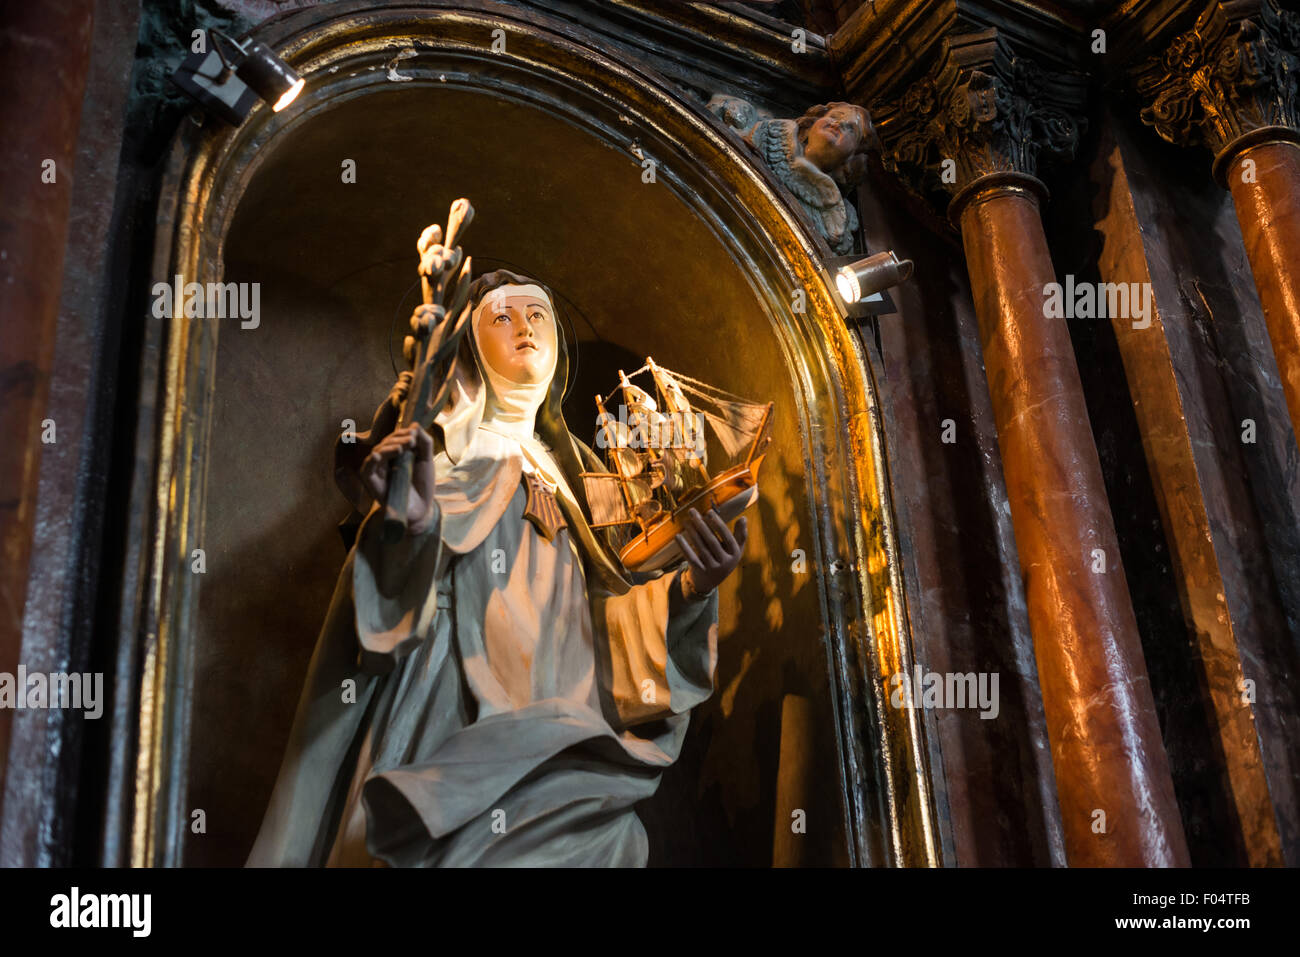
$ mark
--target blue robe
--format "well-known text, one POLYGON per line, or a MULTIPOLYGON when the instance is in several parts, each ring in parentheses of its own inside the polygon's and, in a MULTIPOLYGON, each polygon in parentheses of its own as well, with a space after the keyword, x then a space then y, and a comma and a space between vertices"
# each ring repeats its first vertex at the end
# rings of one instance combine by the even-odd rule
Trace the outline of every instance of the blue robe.
POLYGON ((370 513, 346 562, 313 657, 284 760, 264 822, 248 862, 252 866, 370 865, 413 866, 533 865, 554 866, 644 866, 649 846, 633 805, 655 793, 661 773, 679 755, 691 708, 712 694, 717 655, 717 594, 691 602, 681 595, 680 566, 617 595, 588 581, 575 527, 583 516, 566 494, 558 496, 569 525, 548 542, 525 517, 525 462, 516 443, 481 428, 455 464, 441 451, 435 461, 439 518, 430 530, 394 546, 381 545, 379 510, 370 513))

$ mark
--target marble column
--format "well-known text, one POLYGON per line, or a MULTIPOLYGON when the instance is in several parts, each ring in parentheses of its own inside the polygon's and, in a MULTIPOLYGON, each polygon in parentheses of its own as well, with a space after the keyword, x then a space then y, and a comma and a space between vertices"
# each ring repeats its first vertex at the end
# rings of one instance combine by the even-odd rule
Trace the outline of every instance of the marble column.
POLYGON ((1145 104, 1140 117, 1163 138, 1178 145, 1204 145, 1214 153, 1213 175, 1231 194, 1286 395, 1293 430, 1300 438, 1300 259, 1296 252, 1300 236, 1300 94, 1295 79, 1300 70, 1300 13, 1284 10, 1276 0, 1216 0, 1204 8, 1192 29, 1183 31, 1133 69, 1134 83, 1145 104))
POLYGON ((1293 429, 1300 437, 1300 134, 1286 128, 1264 128, 1226 148, 1223 165, 1281 376, 1293 429))
POLYGON ((1189 861, 1102 473, 1065 319, 1046 308, 1048 286, 1057 281, 1040 216, 1048 192, 1034 176, 1039 155, 1072 156, 1078 137, 1078 121, 1051 98, 1062 87, 1025 57, 1010 57, 1002 43, 982 35, 965 44, 948 43, 936 67, 882 112, 887 166, 920 189, 939 184, 950 194, 949 215, 961 231, 978 323, 1047 720, 1069 863, 1078 866, 1183 866, 1189 861))
MULTIPOLYGON (((1114 32, 1128 33, 1126 67, 1141 104, 1140 120, 1168 142, 1188 149, 1188 166, 1203 169, 1230 194, 1240 234, 1199 235, 1177 262, 1165 253, 1183 225, 1164 162, 1139 175, 1135 207, 1119 207, 1117 248, 1155 263, 1152 279, 1157 322, 1169 345, 1140 367, 1126 360, 1147 443, 1159 436, 1163 454, 1152 475, 1167 486, 1177 516, 1166 522, 1170 542, 1178 542, 1196 612, 1192 617, 1246 855, 1253 865, 1300 861, 1300 777, 1296 755, 1296 585, 1296 436, 1300 434, 1300 112, 1295 78, 1300 72, 1300 16, 1272 0, 1215 0, 1187 7, 1182 31, 1169 36, 1132 10, 1118 12, 1114 32), (1219 291, 1195 278, 1205 242, 1223 247, 1215 262, 1239 261, 1244 249, 1258 296, 1257 306, 1238 267, 1219 291), (1212 330, 1207 342, 1188 311, 1199 310, 1212 330), (1164 402, 1149 393, 1160 377, 1167 379, 1164 402), (1170 441, 1190 444, 1186 456, 1177 454, 1170 441), (1214 364, 1223 370, 1207 376, 1198 367, 1214 364), (1200 502, 1188 493, 1200 486, 1200 502)), ((1128 169, 1145 150, 1115 150, 1112 166, 1119 176, 1103 194, 1128 193, 1128 169)), ((1117 332, 1122 351, 1135 349, 1140 333, 1117 332)))
MULTIPOLYGON (((1147 132, 1103 112, 1091 174, 1092 231, 1103 239, 1096 266, 1102 281, 1151 291, 1145 314, 1110 316, 1142 443, 1185 623, 1185 639, 1146 648, 1159 703, 1163 691, 1170 719, 1165 727, 1166 745, 1180 790, 1193 792, 1183 810, 1192 854, 1199 866, 1278 866, 1285 863, 1283 837, 1295 845, 1295 805, 1294 742, 1300 735, 1300 700, 1286 679, 1287 615, 1271 582, 1288 571, 1284 556, 1297 553, 1293 518, 1252 493, 1250 474, 1275 487, 1292 442, 1289 429, 1265 429, 1258 445, 1243 445, 1233 400, 1242 394, 1264 427, 1270 417, 1252 383, 1218 371, 1215 353, 1237 353, 1237 362, 1250 362, 1250 341, 1263 341, 1263 362, 1272 365, 1258 305, 1250 305, 1249 273, 1231 211, 1208 181, 1189 189, 1187 173, 1171 181, 1162 151, 1153 153, 1147 132), (1231 809, 1207 832, 1207 808, 1231 809), (1205 284, 1217 266, 1236 281, 1205 284), (1273 523, 1273 548, 1261 524, 1273 523), (1173 674, 1183 675, 1178 691, 1170 685, 1173 674), (1202 696, 1186 697, 1192 687, 1202 688, 1202 696)), ((1270 408, 1285 421, 1285 400, 1276 395, 1270 408)), ((1271 489, 1280 505, 1288 493, 1284 485, 1271 489)))
MULTIPOLYGON (((72 167, 90 52, 93 0, 43 0, 39 3, 8 3, 0 17, 0 107, 0 182, 6 186, 0 221, 0 434, 5 438, 0 453, 0 672, 14 673, 18 664, 43 440, 76 441, 75 435, 50 431, 46 413, 73 174, 72 167)), ((5 766, 13 711, 0 708, 0 784, 5 766)))

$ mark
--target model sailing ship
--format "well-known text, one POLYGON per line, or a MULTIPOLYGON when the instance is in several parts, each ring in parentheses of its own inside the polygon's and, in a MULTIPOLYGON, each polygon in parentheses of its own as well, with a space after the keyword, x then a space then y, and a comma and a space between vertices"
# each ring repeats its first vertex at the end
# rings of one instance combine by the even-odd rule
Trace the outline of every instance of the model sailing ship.
POLYGON ((728 524, 758 499, 757 472, 770 441, 771 403, 757 404, 667 369, 647 357, 645 366, 629 375, 619 371, 622 408, 617 418, 606 409, 609 397, 595 396, 599 415, 596 447, 604 450, 608 472, 581 472, 594 528, 622 528, 619 557, 626 569, 636 572, 655 571, 683 559, 675 537, 682 532, 691 508, 703 513, 714 507, 728 524), (645 372, 653 377, 655 396, 633 383, 630 379, 645 372), (714 446, 710 471, 710 445, 714 446))

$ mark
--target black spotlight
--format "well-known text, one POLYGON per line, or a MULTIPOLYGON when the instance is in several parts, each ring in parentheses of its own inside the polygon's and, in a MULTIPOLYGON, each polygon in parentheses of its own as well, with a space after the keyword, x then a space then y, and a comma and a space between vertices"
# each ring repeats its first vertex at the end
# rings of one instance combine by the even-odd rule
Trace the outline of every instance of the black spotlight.
POLYGON ((248 115, 257 97, 263 99, 277 112, 289 105, 301 91, 305 82, 264 43, 254 40, 241 44, 215 29, 210 29, 211 50, 191 53, 171 79, 202 106, 236 126, 248 115))

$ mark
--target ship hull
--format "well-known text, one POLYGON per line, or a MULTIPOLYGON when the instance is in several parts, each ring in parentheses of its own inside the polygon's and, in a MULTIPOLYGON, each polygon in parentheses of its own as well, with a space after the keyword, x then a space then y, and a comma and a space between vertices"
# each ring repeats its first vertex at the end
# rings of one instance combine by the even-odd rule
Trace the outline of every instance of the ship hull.
POLYGON ((689 497, 680 501, 677 510, 653 523, 620 550, 619 557, 624 567, 633 572, 655 571, 685 559, 675 539, 686 527, 692 507, 703 515, 708 509, 716 507, 723 520, 729 524, 758 499, 757 472, 763 456, 758 456, 752 462, 735 467, 717 475, 707 484, 693 491, 689 497))

